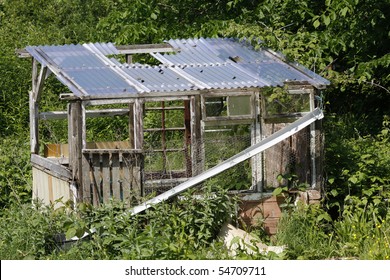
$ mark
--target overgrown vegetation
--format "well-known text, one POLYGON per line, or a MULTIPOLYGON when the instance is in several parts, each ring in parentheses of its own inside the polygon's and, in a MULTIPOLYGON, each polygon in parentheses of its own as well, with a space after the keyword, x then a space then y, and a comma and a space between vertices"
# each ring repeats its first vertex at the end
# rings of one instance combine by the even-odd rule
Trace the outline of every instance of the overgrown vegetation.
MULTIPOLYGON (((325 197, 321 206, 289 207, 273 242, 289 246, 282 258, 293 259, 355 258, 362 259, 389 259, 389 239, 390 135, 389 131, 390 101, 389 47, 390 3, 386 0, 330 0, 320 1, 288 0, 263 0, 183 1, 161 0, 157 1, 71 0, 46 1, 42 0, 0 0, 0 208, 0 259, 47 258, 62 259, 95 258, 107 259, 122 258, 190 259, 195 258, 228 258, 224 249, 215 239, 215 233, 226 213, 234 213, 224 191, 219 190, 218 196, 204 202, 179 200, 169 204, 164 204, 138 218, 123 215, 123 205, 113 203, 98 210, 82 204, 76 212, 67 207, 56 210, 45 207, 31 206, 31 169, 29 165, 29 128, 28 91, 31 87, 31 65, 29 60, 16 58, 15 50, 30 45, 59 44, 110 41, 120 44, 145 43, 158 43, 169 38, 227 36, 250 39, 256 48, 267 47, 284 53, 288 59, 295 60, 332 81, 332 85, 323 93, 326 112, 324 124, 326 139, 325 197), (83 242, 66 251, 59 250, 53 242, 53 235, 60 232, 78 234, 92 226, 98 230, 90 242, 83 242)), ((48 110, 64 109, 58 102, 58 94, 66 91, 52 78, 44 87, 51 98, 41 106, 48 110)))
POLYGON ((87 204, 78 204, 77 209, 73 210, 68 204, 54 210, 53 206, 14 204, 3 212, 0 218, 1 230, 0 255, 1 259, 106 259, 223 259, 228 258, 227 251, 216 238, 223 223, 227 220, 232 218, 230 213, 235 213, 235 201, 224 188, 202 189, 202 196, 208 199, 194 199, 194 192, 188 192, 174 201, 157 205, 141 215, 132 216, 123 203, 113 201, 99 208, 93 208, 87 204), (55 236, 63 233, 67 239, 76 236, 80 237, 92 229, 97 231, 90 236, 89 241, 80 241, 66 250, 62 246, 61 242, 55 242, 55 236))

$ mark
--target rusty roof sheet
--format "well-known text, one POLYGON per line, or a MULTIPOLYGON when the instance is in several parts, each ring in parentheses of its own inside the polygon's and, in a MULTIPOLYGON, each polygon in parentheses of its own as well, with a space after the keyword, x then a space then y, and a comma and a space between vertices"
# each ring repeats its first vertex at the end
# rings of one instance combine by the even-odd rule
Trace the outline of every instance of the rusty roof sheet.
POLYGON ((158 66, 153 66, 138 64, 123 64, 114 57, 120 53, 112 43, 94 43, 79 45, 47 46, 30 46, 25 49, 44 66, 48 67, 51 72, 78 97, 92 99, 126 97, 136 96, 141 93, 162 92, 180 92, 210 89, 231 89, 254 88, 269 86, 280 86, 289 81, 306 82, 317 87, 322 87, 328 85, 328 81, 306 68, 298 64, 285 61, 282 57, 268 50, 255 50, 247 44, 233 39, 212 38, 202 39, 171 40, 167 41, 179 52, 166 54, 158 53, 150 53, 162 63, 158 66))

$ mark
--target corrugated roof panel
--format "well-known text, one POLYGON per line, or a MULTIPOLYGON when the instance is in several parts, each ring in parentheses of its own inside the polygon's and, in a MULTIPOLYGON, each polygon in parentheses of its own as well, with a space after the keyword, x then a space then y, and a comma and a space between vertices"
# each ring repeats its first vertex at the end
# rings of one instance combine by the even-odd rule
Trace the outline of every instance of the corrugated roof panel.
POLYGON ((176 53, 172 54, 163 54, 162 56, 173 64, 178 65, 194 65, 217 64, 222 64, 226 62, 226 61, 220 58, 214 53, 210 52, 211 51, 205 49, 206 47, 201 41, 185 40, 170 40, 167 42, 174 47, 180 49, 180 51, 176 53))
POLYGON ((176 65, 187 65, 210 64, 214 64, 235 63, 231 58, 237 58, 237 61, 248 62, 246 63, 254 62, 267 61, 271 58, 263 51, 256 51, 250 46, 244 43, 241 43, 236 40, 227 38, 201 38, 199 39, 177 40, 169 40, 168 42, 173 46, 180 49, 180 52, 173 54, 166 54, 162 56, 176 65))
POLYGON ((119 54, 119 52, 115 46, 111 43, 95 43, 93 44, 103 55, 107 56, 108 55, 115 55, 119 54))
MULTIPOLYGON (((125 78, 117 74, 112 66, 108 64, 82 45, 65 45, 63 46, 45 46, 31 47, 27 49, 31 54, 39 55, 40 59, 44 59, 45 65, 52 68, 60 80, 76 95, 81 97, 85 96, 96 97, 109 94, 110 96, 127 94, 134 94, 138 92, 125 78)), ((106 55, 118 53, 113 44, 105 44, 97 43, 93 44, 96 49, 106 55)))
POLYGON ((96 92, 101 92, 113 94, 117 93, 121 95, 124 91, 130 94, 136 94, 137 92, 134 87, 131 86, 114 72, 106 68, 100 69, 76 69, 68 70, 67 72, 71 77, 73 81, 86 91, 92 95, 96 94, 96 92))
POLYGON ((239 70, 232 65, 228 64, 224 65, 206 66, 191 67, 189 66, 184 68, 183 71, 195 78, 202 81, 207 84, 212 88, 217 89, 230 89, 235 88, 254 87, 258 87, 262 84, 259 80, 254 78, 247 75, 243 72, 239 70))
POLYGON ((240 42, 234 39, 228 38, 221 39, 217 38, 212 38, 210 39, 201 39, 203 40, 214 49, 218 51, 219 55, 223 60, 232 62, 231 58, 235 58, 239 62, 245 62, 249 63, 270 60, 263 52, 259 51, 254 51, 253 47, 248 45, 244 42, 240 42))
POLYGON ((181 91, 196 90, 201 89, 186 79, 182 76, 173 71, 171 67, 157 66, 153 67, 147 66, 139 66, 131 65, 122 69, 132 77, 147 87, 152 91, 156 92, 181 91))
POLYGON ((294 62, 295 63, 290 63, 292 64, 298 69, 303 72, 307 75, 311 77, 314 81, 316 81, 318 85, 330 85, 330 81, 317 74, 314 72, 303 66, 298 63, 294 62))
POLYGON ((120 53, 112 43, 93 43, 81 45, 47 46, 29 47, 25 49, 43 65, 47 65, 60 81, 70 89, 76 96, 94 98, 109 98, 129 96, 139 93, 186 91, 208 89, 227 89, 272 86, 281 86, 287 81, 293 81, 308 82, 313 85, 319 87, 330 84, 328 81, 306 68, 296 63, 288 63, 271 51, 263 50, 256 51, 247 43, 227 38, 201 38, 197 39, 175 40, 168 41, 173 47, 181 50, 177 53, 151 54, 161 61, 164 65, 154 67, 138 64, 132 65, 122 64, 114 58, 106 56, 120 53))

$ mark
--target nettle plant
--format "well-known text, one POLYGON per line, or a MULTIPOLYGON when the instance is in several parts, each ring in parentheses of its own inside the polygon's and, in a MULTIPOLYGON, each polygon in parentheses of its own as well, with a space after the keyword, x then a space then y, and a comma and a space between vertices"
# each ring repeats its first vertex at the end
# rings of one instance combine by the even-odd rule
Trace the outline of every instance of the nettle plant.
POLYGON ((79 235, 92 228, 97 231, 91 235, 91 240, 87 242, 80 242, 67 251, 56 251, 52 257, 62 259, 83 259, 87 258, 98 259, 221 259, 228 258, 227 252, 217 238, 218 234, 223 223, 235 213, 235 199, 231 197, 225 189, 215 186, 212 188, 207 186, 199 192, 188 191, 173 200, 155 205, 143 213, 132 216, 124 204, 118 201, 112 201, 98 208, 93 208, 89 205, 83 204, 78 206, 77 219, 64 223, 64 229, 69 237, 74 234, 79 235))
POLYGON ((390 121, 387 118, 383 123, 383 129, 375 136, 359 136, 355 139, 341 139, 342 143, 338 143, 339 145, 332 144, 327 150, 328 157, 335 157, 335 164, 329 170, 328 186, 329 204, 330 207, 338 207, 342 212, 344 203, 348 204, 351 197, 357 197, 368 203, 372 203, 378 209, 378 213, 382 213, 384 215, 387 210, 388 202, 390 195, 390 121))

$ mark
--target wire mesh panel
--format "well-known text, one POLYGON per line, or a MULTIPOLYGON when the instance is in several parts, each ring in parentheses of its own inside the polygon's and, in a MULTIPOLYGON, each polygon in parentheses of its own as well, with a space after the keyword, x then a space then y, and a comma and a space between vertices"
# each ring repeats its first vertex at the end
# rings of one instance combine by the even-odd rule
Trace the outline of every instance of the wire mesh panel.
MULTIPOLYGON (((202 142, 203 151, 201 151, 204 161, 199 163, 198 169, 202 169, 207 170, 235 155, 251 145, 251 138, 250 125, 226 125, 224 126, 215 126, 207 127, 204 134, 204 138, 202 142)), ((252 185, 250 160, 248 160, 231 168, 222 174, 217 176, 213 179, 214 183, 228 188, 234 190, 240 190, 249 189, 252 185)))
POLYGON ((186 178, 191 177, 190 143, 188 138, 189 132, 186 116, 186 110, 188 110, 188 102, 180 101, 164 101, 148 102, 145 104, 144 127, 144 141, 143 145, 144 155, 144 166, 143 175, 145 182, 145 194, 147 195, 153 192, 161 193, 175 186, 186 178))
MULTIPOLYGON (((279 186, 291 184, 294 180, 295 182, 310 183, 311 179, 310 156, 310 130, 306 128, 278 144, 268 149, 264 153, 264 159, 265 173, 264 184, 266 188, 274 188, 279 186)), ((265 132, 267 136, 272 134, 286 125, 287 124, 270 124, 265 126, 265 132)))

